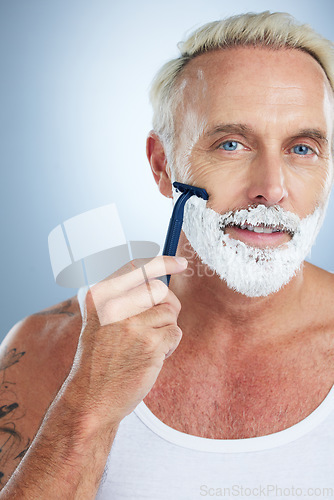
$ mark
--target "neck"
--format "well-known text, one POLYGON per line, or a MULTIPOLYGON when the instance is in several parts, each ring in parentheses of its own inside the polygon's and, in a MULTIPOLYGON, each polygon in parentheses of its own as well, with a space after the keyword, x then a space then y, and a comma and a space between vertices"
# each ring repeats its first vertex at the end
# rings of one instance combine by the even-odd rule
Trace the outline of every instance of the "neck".
MULTIPOLYGON (((240 345, 254 347, 270 342, 281 341, 299 325, 302 317, 301 310, 305 305, 306 289, 306 279, 310 266, 306 261, 300 270, 283 288, 276 293, 263 297, 250 298, 232 290, 215 274, 195 256, 188 263, 188 268, 183 274, 171 276, 170 288, 180 300, 182 307, 178 320, 184 335, 183 343, 191 345, 192 350, 205 346, 240 345)), ((177 255, 187 257, 185 247, 187 241, 182 232, 177 255)))

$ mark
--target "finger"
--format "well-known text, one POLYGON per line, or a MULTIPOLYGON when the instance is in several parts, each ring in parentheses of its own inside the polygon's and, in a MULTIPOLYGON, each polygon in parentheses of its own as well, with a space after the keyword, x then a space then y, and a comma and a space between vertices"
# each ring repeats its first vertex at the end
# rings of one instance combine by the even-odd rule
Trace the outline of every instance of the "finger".
POLYGON ((179 273, 186 269, 187 265, 186 258, 183 264, 177 261, 175 257, 167 256, 159 256, 152 259, 140 259, 134 260, 128 263, 111 276, 91 287, 92 294, 94 291, 94 303, 98 305, 105 300, 105 297, 114 298, 121 295, 125 292, 155 278, 169 274, 174 274, 179 273))
POLYGON ((174 307, 169 303, 162 303, 147 311, 129 319, 132 323, 139 322, 144 315, 145 319, 145 325, 154 329, 158 329, 170 325, 177 325, 178 312, 176 312, 174 307))
POLYGON ((164 355, 164 359, 166 359, 175 351, 179 344, 181 340, 182 336, 182 330, 176 325, 169 325, 161 329, 163 336, 163 341, 160 346, 161 350, 164 355))
POLYGON ((131 317, 136 316, 148 310, 157 305, 164 303, 168 303, 169 309, 176 319, 181 309, 180 300, 170 291, 166 285, 159 280, 152 280, 127 292, 120 296, 111 299, 107 299, 100 307, 96 307, 96 311, 101 325, 112 324, 110 323, 118 322, 131 317))

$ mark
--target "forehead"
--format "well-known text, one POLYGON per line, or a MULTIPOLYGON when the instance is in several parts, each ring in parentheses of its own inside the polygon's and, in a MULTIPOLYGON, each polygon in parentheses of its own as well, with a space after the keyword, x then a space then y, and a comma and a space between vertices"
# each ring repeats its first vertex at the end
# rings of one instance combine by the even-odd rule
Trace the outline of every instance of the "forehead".
POLYGON ((333 108, 333 93, 323 69, 312 56, 300 50, 294 49, 280 49, 276 50, 260 47, 237 47, 213 51, 196 57, 189 62, 180 76, 180 86, 183 90, 183 103, 185 108, 191 108, 204 115, 206 119, 222 118, 217 116, 223 112, 227 114, 256 114, 261 115, 265 112, 271 115, 272 120, 280 116, 295 116, 297 120, 302 115, 309 115, 310 120, 315 113, 318 119, 331 120, 328 116, 328 110, 333 108))

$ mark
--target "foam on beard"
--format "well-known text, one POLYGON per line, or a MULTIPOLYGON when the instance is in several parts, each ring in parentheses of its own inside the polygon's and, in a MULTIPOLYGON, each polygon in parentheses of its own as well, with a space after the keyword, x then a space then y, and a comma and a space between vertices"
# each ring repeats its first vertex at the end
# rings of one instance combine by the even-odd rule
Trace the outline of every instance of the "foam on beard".
MULTIPOLYGON (((220 214, 205 206, 208 202, 193 195, 186 203, 184 213, 183 231, 198 258, 220 277, 233 290, 249 297, 261 297, 277 292, 296 275, 314 243, 324 219, 328 199, 323 207, 317 206, 313 213, 302 219, 295 214, 285 211, 279 207, 268 207, 261 205, 250 209, 220 214), (225 234, 223 228, 230 223, 238 225, 244 224, 280 226, 294 233, 292 238, 289 242, 274 248, 259 248, 250 246, 225 234)), ((173 199, 175 203, 180 194, 173 187, 173 199)))
POLYGON ((254 226, 261 225, 285 231, 292 235, 296 232, 300 223, 300 219, 297 215, 287 211, 283 211, 280 207, 275 206, 267 207, 264 205, 258 205, 258 206, 240 210, 235 212, 231 211, 221 216, 220 224, 220 228, 223 229, 230 225, 235 226, 250 225, 254 226))

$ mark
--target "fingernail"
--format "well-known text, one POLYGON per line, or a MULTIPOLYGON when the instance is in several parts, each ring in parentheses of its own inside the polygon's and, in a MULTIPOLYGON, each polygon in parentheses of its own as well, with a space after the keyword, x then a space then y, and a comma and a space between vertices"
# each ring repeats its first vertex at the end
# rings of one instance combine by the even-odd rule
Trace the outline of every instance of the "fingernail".
POLYGON ((183 257, 174 257, 177 262, 184 267, 187 267, 188 263, 187 259, 183 257))

